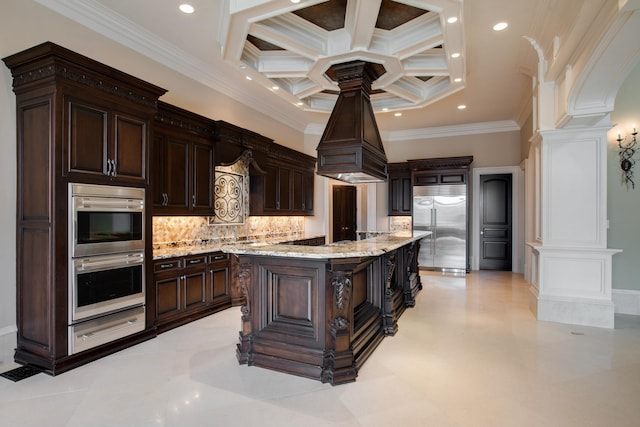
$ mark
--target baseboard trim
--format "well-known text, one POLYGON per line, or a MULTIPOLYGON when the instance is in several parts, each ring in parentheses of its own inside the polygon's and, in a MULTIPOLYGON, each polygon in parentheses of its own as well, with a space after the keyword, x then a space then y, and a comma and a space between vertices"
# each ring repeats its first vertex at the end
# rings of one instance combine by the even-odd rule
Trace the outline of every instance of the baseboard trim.
POLYGON ((619 314, 640 315, 640 291, 619 289, 612 289, 612 298, 615 309, 615 313, 619 314))
POLYGON ((13 326, 8 326, 1 328, 0 329, 0 337, 3 337, 1 336, 12 334, 17 332, 17 328, 14 324, 13 326))

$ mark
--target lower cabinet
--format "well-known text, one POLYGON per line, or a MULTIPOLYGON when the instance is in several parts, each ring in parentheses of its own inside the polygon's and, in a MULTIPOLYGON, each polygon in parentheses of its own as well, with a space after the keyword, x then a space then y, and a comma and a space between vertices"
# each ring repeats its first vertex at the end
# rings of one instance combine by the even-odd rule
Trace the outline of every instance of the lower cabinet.
POLYGON ((229 291, 229 263, 228 256, 220 251, 212 253, 158 260, 154 262, 154 286, 156 294, 156 323, 159 333, 203 317, 231 306, 231 297, 229 291))

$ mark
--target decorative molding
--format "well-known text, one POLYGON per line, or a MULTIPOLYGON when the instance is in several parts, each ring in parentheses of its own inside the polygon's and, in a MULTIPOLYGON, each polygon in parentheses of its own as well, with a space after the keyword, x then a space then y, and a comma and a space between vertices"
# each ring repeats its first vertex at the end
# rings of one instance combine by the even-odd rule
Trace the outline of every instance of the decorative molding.
POLYGON ((332 329, 336 331, 341 330, 347 329, 349 326, 349 322, 346 318, 342 316, 338 316, 333 319, 331 325, 332 329))
POLYGON ((351 274, 333 273, 331 281, 331 284, 335 291, 335 304, 338 309, 341 310, 345 307, 348 302, 350 296, 352 283, 351 274))
POLYGON ((141 27, 95 0, 35 0, 40 4, 66 17, 87 27, 100 34, 207 86, 259 111, 267 111, 270 117, 298 131, 303 132, 306 122, 302 114, 292 114, 289 110, 274 108, 272 102, 266 102, 258 91, 243 90, 230 83, 237 78, 228 66, 222 63, 211 64, 200 60, 168 42, 164 39, 141 27))
POLYGON ((243 296, 245 297, 245 304, 241 307, 241 311, 244 317, 245 317, 251 314, 251 302, 249 289, 250 285, 251 270, 252 266, 251 264, 243 264, 238 274, 238 277, 240 284, 243 296))
MULTIPOLYGON (((124 87, 120 84, 113 83, 103 77, 95 76, 85 70, 74 69, 71 64, 62 58, 60 60, 64 60, 65 64, 58 64, 56 63, 33 69, 28 69, 14 75, 13 85, 15 89, 30 83, 50 77, 60 77, 91 88, 100 90, 106 93, 120 97, 136 103, 150 107, 155 109, 157 105, 156 99, 150 94, 137 93, 129 87, 124 87)), ((54 62, 59 58, 54 58, 54 62)))
POLYGON ((436 169, 464 169, 468 170, 473 160, 473 156, 462 156, 458 157, 433 158, 425 159, 408 160, 407 163, 411 171, 418 171, 436 169))
MULTIPOLYGON (((515 121, 509 120, 501 121, 477 123, 416 129, 397 131, 393 131, 381 132, 382 140, 388 142, 414 140, 470 135, 519 131, 520 127, 515 121)), ((326 124, 313 123, 306 126, 304 133, 307 135, 321 135, 324 131, 326 124)))
POLYGON ((612 289, 612 298, 614 305, 614 312, 617 314, 640 315, 640 291, 638 290, 612 289))

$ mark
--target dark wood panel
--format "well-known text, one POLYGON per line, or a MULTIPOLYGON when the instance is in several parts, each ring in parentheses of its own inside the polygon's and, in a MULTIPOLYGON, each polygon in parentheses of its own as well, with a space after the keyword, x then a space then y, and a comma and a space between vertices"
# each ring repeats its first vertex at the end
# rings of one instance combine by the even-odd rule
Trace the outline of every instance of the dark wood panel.
POLYGON ((116 160, 115 171, 117 176, 143 180, 146 180, 147 136, 147 122, 131 117, 124 116, 120 114, 115 114, 115 141, 114 148, 115 152, 110 157, 116 160))
POLYGON ((188 309, 196 305, 201 305, 206 303, 206 281, 207 275, 206 270, 187 273, 184 278, 185 296, 185 301, 184 308, 188 309))
POLYGON ((214 299, 220 297, 229 296, 229 268, 226 266, 222 267, 212 267, 211 272, 211 276, 212 296, 214 299))
POLYGON ((213 214, 213 183, 214 177, 213 173, 214 169, 213 146, 210 144, 193 143, 193 150, 192 177, 193 186, 192 195, 193 193, 192 208, 195 212, 197 210, 209 214, 213 214))
POLYGON ((19 106, 18 123, 18 133, 23 143, 18 146, 19 168, 18 166, 20 195, 26 195, 30 197, 18 197, 18 214, 21 220, 42 220, 49 221, 51 217, 51 193, 52 188, 51 175, 51 150, 42 148, 50 146, 52 137, 51 130, 48 124, 51 116, 51 102, 50 97, 43 99, 38 99, 31 103, 19 106))
POLYGON ((155 280, 157 311, 158 318, 166 317, 166 316, 178 313, 181 308, 181 279, 179 275, 175 277, 171 277, 167 279, 155 280))
POLYGON ((22 250, 19 254, 20 275, 17 280, 24 285, 18 291, 18 308, 17 312, 20 339, 28 341, 30 348, 48 357, 53 355, 54 338, 53 334, 54 318, 52 311, 55 303, 52 262, 49 251, 43 250, 51 247, 51 231, 48 227, 39 229, 23 228, 20 237, 20 241, 22 250))
POLYGON ((108 111, 94 106, 90 106, 74 100, 69 100, 67 105, 69 120, 68 144, 69 158, 69 171, 104 175, 106 171, 108 136, 108 111))
POLYGON ((170 208, 175 208, 183 210, 188 210, 190 202, 189 191, 189 164, 190 160, 189 153, 189 141, 175 138, 170 138, 165 142, 166 146, 166 168, 164 172, 166 177, 166 181, 165 185, 166 191, 166 206, 170 208))

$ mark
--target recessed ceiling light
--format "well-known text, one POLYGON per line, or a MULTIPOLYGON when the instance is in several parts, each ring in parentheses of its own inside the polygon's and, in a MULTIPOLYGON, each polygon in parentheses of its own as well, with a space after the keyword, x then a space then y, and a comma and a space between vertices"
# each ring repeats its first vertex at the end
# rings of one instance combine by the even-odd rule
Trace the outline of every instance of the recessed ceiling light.
POLYGON ((458 78, 460 77, 454 79, 455 84, 456 83, 458 83, 462 81, 462 78, 458 78))
POLYGON ((274 90, 278 90, 279 88, 279 86, 275 86, 275 85, 271 87, 273 91, 274 90))
POLYGON ((507 28, 508 27, 508 23, 504 22, 499 22, 501 23, 498 23, 493 26, 493 30, 497 31, 501 31, 507 28))
POLYGON ((383 107, 382 110, 383 112, 387 112, 389 109, 387 107, 383 107))
POLYGON ((293 3, 296 4, 300 2, 300 0, 290 0, 292 4, 293 3))
POLYGON ((194 13, 194 8, 192 5, 188 4, 184 3, 186 4, 182 4, 179 6, 179 10, 186 14, 190 14, 194 13))
POLYGON ((295 103, 297 104, 295 105, 300 106, 304 105, 304 103, 300 101, 300 102, 295 103))
POLYGON ((248 80, 252 80, 253 79, 249 76, 246 76, 247 81, 248 80))
POLYGON ((451 58, 457 58, 461 56, 461 54, 456 52, 456 53, 451 54, 451 58))
POLYGON ((458 21, 458 18, 454 16, 447 19, 448 24, 449 23, 454 23, 458 21))
POLYGON ((460 110, 462 110, 466 109, 466 105, 459 105, 457 108, 460 110))
POLYGON ((394 116, 398 117, 402 116, 402 113, 398 112, 397 112, 393 114, 395 115, 394 116))

